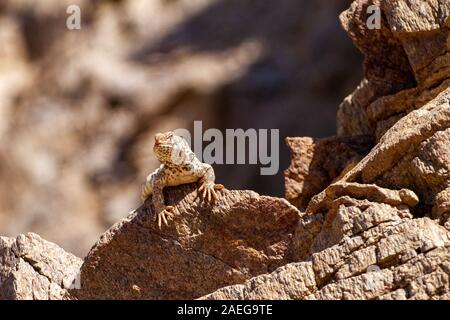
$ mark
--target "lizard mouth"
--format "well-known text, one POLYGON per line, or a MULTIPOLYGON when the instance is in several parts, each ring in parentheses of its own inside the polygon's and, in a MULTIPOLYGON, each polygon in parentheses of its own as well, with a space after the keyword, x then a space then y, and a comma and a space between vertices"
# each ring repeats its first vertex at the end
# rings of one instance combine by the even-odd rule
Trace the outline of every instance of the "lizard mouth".
POLYGON ((154 144, 154 148, 155 150, 159 149, 157 150, 162 149, 167 149, 168 147, 168 145, 163 143, 164 142, 157 141, 156 140, 154 144))

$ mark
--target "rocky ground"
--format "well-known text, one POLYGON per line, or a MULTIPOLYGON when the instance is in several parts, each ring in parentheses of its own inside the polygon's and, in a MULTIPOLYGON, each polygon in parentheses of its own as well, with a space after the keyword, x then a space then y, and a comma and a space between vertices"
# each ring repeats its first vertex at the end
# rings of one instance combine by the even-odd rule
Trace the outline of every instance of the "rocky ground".
MULTIPOLYGON (((111 299, 450 299, 450 3, 445 0, 356 0, 340 16, 341 23, 356 46, 364 55, 364 78, 354 92, 343 101, 337 113, 337 136, 325 138, 292 137, 285 139, 292 153, 290 167, 285 172, 285 199, 260 195, 253 191, 223 189, 219 201, 213 205, 204 204, 198 197, 195 183, 165 190, 167 203, 176 206, 180 214, 162 231, 155 225, 153 212, 149 201, 118 222, 100 237, 83 261, 32 233, 14 238, 0 238, 0 298, 111 299), (383 28, 369 31, 366 26, 367 7, 375 3, 381 6, 383 28)), ((174 39, 160 45, 167 49, 174 39)))

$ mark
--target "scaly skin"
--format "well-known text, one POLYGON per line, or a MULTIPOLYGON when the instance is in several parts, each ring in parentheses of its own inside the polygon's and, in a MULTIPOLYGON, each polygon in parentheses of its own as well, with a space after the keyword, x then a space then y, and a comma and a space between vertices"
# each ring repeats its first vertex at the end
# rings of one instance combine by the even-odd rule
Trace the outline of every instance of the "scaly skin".
POLYGON ((215 176, 214 171, 211 165, 200 162, 190 148, 188 144, 182 137, 176 136, 173 132, 169 132, 156 134, 155 139, 154 152, 158 160, 162 163, 160 167, 148 176, 142 190, 141 198, 144 201, 152 195, 152 202, 155 210, 159 228, 161 227, 163 221, 168 226, 168 219, 171 220, 176 210, 173 206, 165 206, 163 192, 164 187, 169 186, 175 186, 200 181, 199 191, 204 199, 210 202, 214 202, 218 197, 218 191, 225 187, 220 184, 215 184, 215 176))

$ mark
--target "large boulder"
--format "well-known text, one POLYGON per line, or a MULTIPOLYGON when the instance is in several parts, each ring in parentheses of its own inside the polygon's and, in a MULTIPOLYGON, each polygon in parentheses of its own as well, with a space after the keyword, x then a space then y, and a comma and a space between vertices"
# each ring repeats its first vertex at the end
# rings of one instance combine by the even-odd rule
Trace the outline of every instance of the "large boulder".
POLYGON ((25 235, 20 235, 15 238, 0 237, 0 300, 5 299, 24 300, 41 299, 61 300, 67 295, 67 289, 77 287, 79 280, 79 271, 82 263, 81 259, 65 251, 56 245, 43 239, 39 236, 33 233, 29 233, 25 235))
POLYGON ((176 207, 178 213, 168 226, 158 228, 150 201, 115 225, 103 235, 86 257, 81 270, 81 290, 72 290, 73 296, 79 299, 194 299, 225 286, 244 282, 254 276, 270 272, 281 266, 293 261, 293 253, 291 249, 292 237, 296 224, 300 217, 300 212, 285 200, 260 195, 251 191, 234 191, 222 190, 220 198, 214 205, 205 204, 198 196, 195 184, 166 189, 166 203, 176 207))

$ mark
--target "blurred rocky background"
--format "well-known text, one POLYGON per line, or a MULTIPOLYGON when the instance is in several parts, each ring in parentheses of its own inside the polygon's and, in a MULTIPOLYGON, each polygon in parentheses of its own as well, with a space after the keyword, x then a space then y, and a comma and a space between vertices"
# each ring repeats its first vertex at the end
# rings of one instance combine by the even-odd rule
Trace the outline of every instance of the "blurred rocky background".
POLYGON ((139 205, 139 188, 146 176, 159 165, 152 155, 153 136, 156 132, 180 128, 191 128, 194 120, 203 120, 203 128, 280 129, 280 170, 276 177, 260 176, 259 165, 216 165, 217 180, 231 189, 252 189, 260 193, 279 196, 283 195, 283 170, 289 166, 289 151, 283 140, 288 136, 304 136, 323 137, 333 135, 336 130, 335 120, 338 106, 362 79, 361 57, 339 24, 338 15, 349 6, 351 0, 123 0, 111 1, 67 0, 0 0, 0 236, 11 236, 32 231, 83 257, 100 234, 125 214, 139 205), (82 30, 66 29, 67 7, 72 4, 81 6, 82 30))

